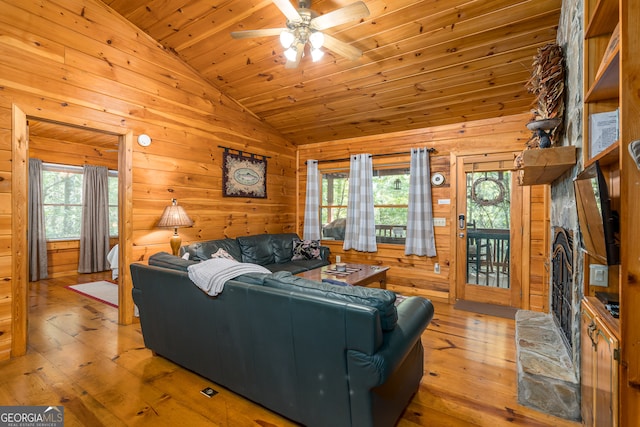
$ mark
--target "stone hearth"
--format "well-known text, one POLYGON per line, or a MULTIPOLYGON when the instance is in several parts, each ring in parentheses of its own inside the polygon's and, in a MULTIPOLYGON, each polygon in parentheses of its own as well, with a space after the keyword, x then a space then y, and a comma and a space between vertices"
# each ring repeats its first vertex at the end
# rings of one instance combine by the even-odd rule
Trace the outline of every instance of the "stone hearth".
POLYGON ((523 405, 559 417, 571 420, 580 420, 580 385, 576 376, 576 371, 569 353, 552 316, 548 314, 523 310, 519 310, 516 314, 516 337, 518 381, 518 402, 523 405))

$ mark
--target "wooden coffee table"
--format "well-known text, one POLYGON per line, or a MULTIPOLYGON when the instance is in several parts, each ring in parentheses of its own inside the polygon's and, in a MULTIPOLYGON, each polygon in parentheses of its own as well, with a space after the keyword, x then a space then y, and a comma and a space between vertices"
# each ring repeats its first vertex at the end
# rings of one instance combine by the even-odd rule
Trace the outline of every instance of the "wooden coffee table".
POLYGON ((322 279, 330 279, 345 282, 351 285, 360 286, 366 286, 377 281, 382 289, 386 289, 386 273, 389 267, 381 266, 375 266, 363 264, 346 263, 347 271, 346 273, 335 271, 335 264, 332 264, 304 272, 297 274, 297 276, 316 281, 322 281, 322 279))

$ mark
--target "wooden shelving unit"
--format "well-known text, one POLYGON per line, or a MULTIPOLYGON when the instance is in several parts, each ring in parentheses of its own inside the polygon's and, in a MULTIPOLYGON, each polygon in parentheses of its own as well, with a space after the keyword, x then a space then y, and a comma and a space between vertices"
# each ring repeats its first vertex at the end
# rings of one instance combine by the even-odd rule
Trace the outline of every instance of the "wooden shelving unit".
POLYGON ((585 102, 592 102, 618 98, 619 96, 619 46, 614 53, 614 55, 605 59, 606 62, 601 64, 602 70, 596 77, 593 84, 585 96, 585 102))
POLYGON ((518 170, 519 174, 518 180, 520 185, 532 185, 549 184, 552 182, 576 164, 576 147, 572 146, 563 146, 540 149, 536 149, 524 150, 522 158, 523 167, 518 170))
MULTIPOLYGON (((629 23, 619 12, 628 9, 630 0, 584 0, 585 29, 583 51, 584 86, 583 91, 583 164, 585 168, 597 161, 605 176, 613 209, 619 212, 622 219, 625 214, 622 199, 622 169, 625 149, 625 129, 622 116, 629 111, 629 100, 635 96, 626 89, 623 74, 628 64, 622 62, 624 45, 628 47, 629 39, 622 40, 624 35, 631 36, 636 33, 629 30, 629 23), (600 136, 591 134, 590 124, 593 114, 618 110, 618 125, 619 140, 595 155, 591 155, 590 144, 600 136)), ((584 426, 613 426, 624 425, 625 416, 620 414, 622 366, 620 355, 620 349, 626 340, 623 325, 630 312, 625 300, 625 288, 622 266, 609 266, 608 288, 590 286, 589 263, 599 263, 585 253, 582 267, 584 272, 584 295, 581 314, 584 335, 582 341, 581 357, 583 361, 581 370, 582 384, 582 413, 584 426), (620 299, 620 319, 613 318, 599 299, 594 296, 597 291, 618 294, 620 299)))
POLYGON ((598 160, 601 167, 608 167, 619 163, 620 157, 619 141, 616 142, 601 152, 585 161, 584 165, 585 169, 587 167, 598 160))

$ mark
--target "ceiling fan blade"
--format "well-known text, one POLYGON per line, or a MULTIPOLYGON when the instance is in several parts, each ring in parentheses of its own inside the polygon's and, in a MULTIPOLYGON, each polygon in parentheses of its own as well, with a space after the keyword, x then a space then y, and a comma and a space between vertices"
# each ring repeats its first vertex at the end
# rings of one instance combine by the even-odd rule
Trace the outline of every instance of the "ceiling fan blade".
POLYGON ((271 29, 263 29, 251 30, 237 31, 231 32, 231 36, 235 39, 239 39, 257 37, 275 36, 280 35, 281 32, 287 28, 273 28, 271 29))
POLYGON ((351 60, 356 60, 361 57, 363 53, 360 49, 356 48, 349 44, 341 41, 327 34, 323 34, 325 38, 323 46, 324 47, 342 56, 351 60))
POLYGON ((271 0, 276 5, 289 21, 301 21, 302 19, 295 7, 291 4, 289 0, 271 0))
POLYGON ((287 60, 286 65, 285 63, 285 68, 290 69, 297 68, 300 62, 303 55, 305 45, 299 43, 295 46, 297 46, 296 54, 296 60, 292 61, 287 60))
POLYGON ((370 12, 364 2, 359 1, 349 5, 317 17, 311 20, 310 23, 311 28, 321 31, 345 23, 363 18, 369 16, 370 12))

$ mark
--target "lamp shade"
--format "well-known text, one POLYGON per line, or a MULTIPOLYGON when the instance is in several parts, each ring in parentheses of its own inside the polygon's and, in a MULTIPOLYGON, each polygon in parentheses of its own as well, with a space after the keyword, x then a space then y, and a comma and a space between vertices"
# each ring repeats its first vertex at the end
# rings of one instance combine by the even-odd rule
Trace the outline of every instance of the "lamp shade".
POLYGON ((178 205, 176 199, 172 199, 172 205, 166 207, 156 227, 169 228, 189 227, 193 226, 193 222, 182 207, 178 205))

